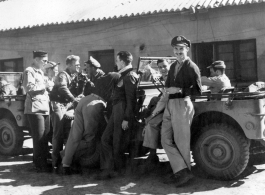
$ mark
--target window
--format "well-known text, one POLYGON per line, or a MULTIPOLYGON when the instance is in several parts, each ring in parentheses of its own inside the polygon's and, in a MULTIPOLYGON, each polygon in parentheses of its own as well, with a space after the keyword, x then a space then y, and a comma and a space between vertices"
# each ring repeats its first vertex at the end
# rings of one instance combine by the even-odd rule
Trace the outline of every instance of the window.
POLYGON ((15 59, 10 59, 0 60, 0 72, 23 72, 23 58, 19 58, 15 59))
POLYGON ((203 43, 193 44, 192 48, 193 58, 200 68, 203 76, 209 76, 209 72, 206 68, 214 61, 219 60, 223 60, 226 65, 226 73, 230 80, 238 82, 243 81, 241 82, 248 81, 257 81, 257 69, 256 46, 256 40, 240 40, 238 41, 231 41, 219 42, 203 43))
POLYGON ((89 56, 91 56, 97 60, 101 65, 101 69, 106 73, 111 72, 114 70, 115 65, 114 50, 101 50, 97 51, 89 51, 89 56))

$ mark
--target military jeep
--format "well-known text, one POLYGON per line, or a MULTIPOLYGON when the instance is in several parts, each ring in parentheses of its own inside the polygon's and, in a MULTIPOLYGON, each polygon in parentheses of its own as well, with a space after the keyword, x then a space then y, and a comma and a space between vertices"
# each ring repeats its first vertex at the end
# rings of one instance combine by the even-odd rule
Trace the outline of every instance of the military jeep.
MULTIPOLYGON (((207 174, 216 178, 219 179, 229 180, 237 177, 243 172, 248 164, 250 157, 250 153, 253 147, 256 147, 257 143, 262 143, 259 145, 264 145, 265 133, 265 92, 260 91, 254 92, 243 92, 239 89, 229 88, 220 93, 212 94, 207 91, 200 96, 191 97, 195 110, 195 114, 191 126, 191 149, 194 160, 197 166, 207 174)), ((143 61, 155 61, 165 57, 139 57, 139 64, 143 61)), ((156 86, 159 91, 163 86, 154 79, 153 84, 156 86)), ((139 88, 139 90, 145 90, 141 93, 143 97, 151 93, 146 90, 139 88)), ((174 58, 167 58, 170 60, 174 60, 174 58)), ((156 93, 152 90, 152 94, 156 93)))
MULTIPOLYGON (((29 134, 29 130, 26 118, 24 114, 24 109, 25 95, 21 95, 17 95, 7 96, 1 96, 0 99, 0 154, 7 155, 12 155, 19 154, 22 148, 24 140, 30 138, 29 134)), ((22 72, 1 72, 0 75, 2 78, 14 86, 15 86, 18 90, 21 84, 22 72)))

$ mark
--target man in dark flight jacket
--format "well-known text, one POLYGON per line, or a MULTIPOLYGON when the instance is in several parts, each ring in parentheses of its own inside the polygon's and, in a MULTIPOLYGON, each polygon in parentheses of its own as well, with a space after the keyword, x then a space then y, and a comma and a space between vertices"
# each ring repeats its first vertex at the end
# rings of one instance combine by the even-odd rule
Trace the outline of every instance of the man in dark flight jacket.
POLYGON ((100 163, 102 171, 98 178, 99 179, 107 179, 113 177, 115 172, 116 171, 120 172, 124 164, 124 150, 129 142, 128 138, 130 137, 131 126, 134 118, 134 110, 136 103, 136 92, 138 80, 137 73, 133 72, 132 63, 133 58, 130 52, 124 51, 117 53, 116 62, 119 72, 121 76, 118 83, 114 88, 112 95, 112 100, 113 104, 112 113, 107 126, 102 136, 101 141, 101 150, 100 163))

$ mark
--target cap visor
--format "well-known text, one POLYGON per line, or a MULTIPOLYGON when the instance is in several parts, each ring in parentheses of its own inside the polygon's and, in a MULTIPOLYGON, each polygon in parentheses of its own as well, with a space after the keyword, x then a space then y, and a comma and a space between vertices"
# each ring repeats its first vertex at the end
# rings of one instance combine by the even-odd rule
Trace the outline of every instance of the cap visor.
POLYGON ((176 44, 172 46, 174 47, 178 46, 182 47, 189 46, 186 44, 176 44))

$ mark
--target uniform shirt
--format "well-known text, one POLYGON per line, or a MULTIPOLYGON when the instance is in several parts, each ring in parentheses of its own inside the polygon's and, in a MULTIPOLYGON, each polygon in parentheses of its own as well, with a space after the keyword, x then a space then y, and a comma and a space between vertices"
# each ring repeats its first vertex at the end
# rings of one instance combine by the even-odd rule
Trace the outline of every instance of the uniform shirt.
MULTIPOLYGON (((24 113, 27 114, 35 114, 37 113, 32 113, 32 103, 31 98, 33 97, 37 97, 39 96, 41 98, 49 99, 47 91, 44 89, 46 88, 45 81, 45 77, 43 72, 41 69, 37 69, 33 67, 27 67, 23 73, 23 86, 27 94, 26 96, 24 113), (29 94, 30 92, 30 96, 29 94)), ((41 113, 45 115, 49 114, 49 112, 48 112, 46 113, 41 113)))
POLYGON ((187 96, 194 95, 200 95, 201 93, 201 78, 199 69, 197 65, 189 58, 188 58, 184 60, 182 66, 181 64, 180 66, 178 61, 176 61, 171 65, 165 85, 166 88, 173 87, 177 87, 182 89, 182 92, 174 94, 169 94, 169 99, 179 98, 183 98, 187 96), (180 67, 178 71, 175 72, 175 66, 180 67), (176 76, 173 75, 177 72, 176 76))
POLYGON ((120 71, 121 77, 118 83, 114 88, 112 94, 112 99, 113 105, 115 105, 121 101, 126 102, 124 117, 124 120, 128 121, 134 117, 134 109, 136 105, 136 91, 139 78, 138 77, 136 73, 132 71, 134 69, 130 68, 121 73, 120 71))
POLYGON ((206 78, 208 77, 205 77, 205 76, 201 78, 202 84, 203 85, 209 86, 209 91, 210 89, 211 93, 216 93, 220 92, 220 90, 226 87, 231 87, 231 84, 229 78, 224 74, 222 75, 206 78))

